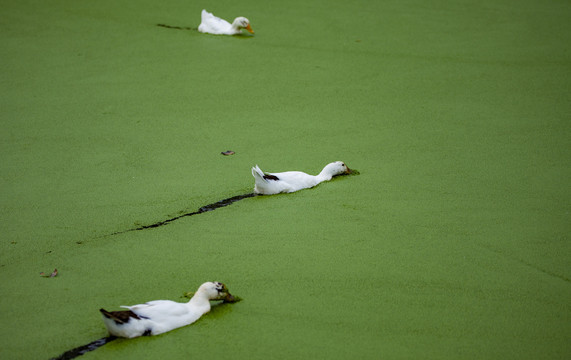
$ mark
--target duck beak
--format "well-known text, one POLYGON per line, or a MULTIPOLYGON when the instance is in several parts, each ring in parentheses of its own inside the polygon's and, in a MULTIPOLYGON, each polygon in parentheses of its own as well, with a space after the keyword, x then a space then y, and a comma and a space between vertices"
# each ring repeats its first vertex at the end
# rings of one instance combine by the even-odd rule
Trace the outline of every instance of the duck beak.
POLYGON ((224 302, 227 302, 232 303, 237 301, 237 300, 234 296, 229 293, 227 293, 227 295, 223 298, 224 302))
POLYGON ((347 169, 345 173, 347 174, 351 174, 352 172, 352 170, 351 169, 347 167, 347 169))
POLYGON ((254 32, 249 23, 245 28, 247 31, 253 34, 254 34, 254 32))

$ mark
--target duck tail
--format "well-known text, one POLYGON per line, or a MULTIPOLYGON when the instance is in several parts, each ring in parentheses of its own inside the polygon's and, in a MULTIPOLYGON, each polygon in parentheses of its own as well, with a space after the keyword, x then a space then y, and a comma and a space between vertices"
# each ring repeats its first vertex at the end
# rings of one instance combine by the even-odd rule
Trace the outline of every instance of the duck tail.
POLYGON ((125 322, 125 321, 117 316, 116 315, 117 312, 110 312, 102 308, 101 307, 100 311, 105 318, 112 320, 116 323, 114 324, 124 324, 125 322))
POLYGON ((252 173, 253 177, 257 180, 264 181, 264 182, 266 181, 264 177, 265 175, 258 165, 256 165, 256 166, 252 168, 252 173))

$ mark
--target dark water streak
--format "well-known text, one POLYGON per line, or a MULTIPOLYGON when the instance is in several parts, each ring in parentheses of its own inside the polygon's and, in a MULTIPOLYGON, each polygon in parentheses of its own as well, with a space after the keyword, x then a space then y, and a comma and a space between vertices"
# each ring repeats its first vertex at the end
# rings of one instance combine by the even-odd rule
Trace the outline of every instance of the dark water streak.
POLYGON ((90 343, 67 351, 57 357, 50 359, 53 360, 68 360, 73 359, 86 353, 95 350, 104 345, 118 338, 114 336, 109 336, 97 340, 90 343))
POLYGON ((140 227, 118 232, 112 234, 110 235, 115 235, 120 234, 131 231, 143 230, 148 229, 155 228, 166 225, 181 218, 195 215, 215 210, 222 207, 228 206, 240 200, 256 196, 256 193, 249 193, 247 194, 239 195, 218 201, 201 207, 196 211, 176 216, 163 221, 157 222, 153 224, 140 226, 140 227))
POLYGON ((170 29, 185 30, 193 30, 197 31, 199 29, 195 28, 189 27, 173 26, 165 24, 157 24, 157 26, 166 28, 170 29))

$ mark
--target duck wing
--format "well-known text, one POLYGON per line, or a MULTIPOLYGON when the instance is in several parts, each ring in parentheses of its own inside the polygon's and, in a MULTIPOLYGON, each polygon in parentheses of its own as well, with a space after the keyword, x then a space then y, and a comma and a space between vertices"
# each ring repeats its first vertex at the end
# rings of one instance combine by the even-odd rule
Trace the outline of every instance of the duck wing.
POLYGON ((271 173, 268 175, 274 176, 293 187, 293 188, 297 190, 305 188, 312 187, 318 184, 319 182, 315 176, 307 174, 303 172, 297 171, 287 171, 289 172, 275 173, 271 173))
POLYGON ((231 30, 232 26, 229 22, 216 16, 211 13, 207 12, 206 10, 202 10, 201 19, 201 23, 198 29, 201 32, 205 33, 220 34, 224 34, 231 30))
POLYGON ((120 306, 128 309, 138 316, 145 318, 151 318, 157 315, 164 316, 180 316, 186 314, 188 311, 187 307, 183 304, 176 302, 168 300, 157 300, 155 301, 151 301, 144 304, 140 304, 131 306, 120 306))

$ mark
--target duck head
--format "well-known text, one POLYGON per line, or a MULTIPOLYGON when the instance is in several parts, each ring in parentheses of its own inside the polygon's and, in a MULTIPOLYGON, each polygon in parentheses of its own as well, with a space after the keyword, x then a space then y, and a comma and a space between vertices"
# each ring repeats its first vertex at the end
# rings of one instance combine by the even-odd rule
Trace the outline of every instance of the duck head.
POLYGON ((345 163, 341 161, 336 161, 325 166, 325 167, 320 174, 321 176, 325 176, 329 178, 331 178, 338 175, 346 174, 350 174, 351 170, 347 167, 345 163))
POLYGON ((242 29, 246 29, 249 32, 253 34, 254 34, 254 32, 250 25, 250 23, 248 19, 244 17, 237 17, 234 21, 232 25, 234 27, 240 30, 242 29))
POLYGON ((196 293, 196 294, 201 293, 205 295, 209 300, 224 300, 231 296, 227 288, 223 283, 217 282, 206 282, 200 286, 196 293))

